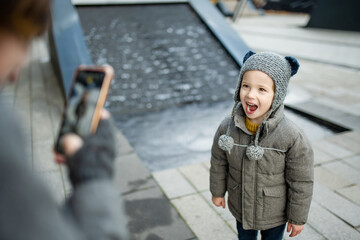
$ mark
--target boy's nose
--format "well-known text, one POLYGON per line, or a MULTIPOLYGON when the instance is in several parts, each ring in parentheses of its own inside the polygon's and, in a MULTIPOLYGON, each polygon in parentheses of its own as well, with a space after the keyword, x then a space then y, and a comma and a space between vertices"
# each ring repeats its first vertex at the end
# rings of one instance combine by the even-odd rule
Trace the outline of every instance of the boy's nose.
POLYGON ((255 90, 251 89, 248 91, 247 97, 252 99, 255 98, 256 95, 255 90))

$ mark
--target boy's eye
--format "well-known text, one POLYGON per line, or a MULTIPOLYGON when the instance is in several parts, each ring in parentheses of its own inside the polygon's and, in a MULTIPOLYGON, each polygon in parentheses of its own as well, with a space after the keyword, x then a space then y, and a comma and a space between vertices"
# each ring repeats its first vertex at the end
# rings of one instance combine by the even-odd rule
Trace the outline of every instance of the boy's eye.
POLYGON ((247 84, 243 84, 242 87, 247 88, 249 86, 247 84))
POLYGON ((262 92, 266 92, 266 89, 262 88, 258 89, 262 92))

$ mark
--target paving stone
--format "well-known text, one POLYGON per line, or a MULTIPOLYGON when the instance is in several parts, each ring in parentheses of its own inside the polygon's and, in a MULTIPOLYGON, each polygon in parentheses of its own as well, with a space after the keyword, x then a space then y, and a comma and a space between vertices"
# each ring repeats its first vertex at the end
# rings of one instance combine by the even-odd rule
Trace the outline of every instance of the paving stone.
POLYGON ((155 187, 150 189, 142 190, 123 195, 123 199, 128 222, 127 226, 131 236, 131 239, 137 240, 162 239, 172 239, 176 240, 193 239, 195 236, 181 218, 174 208, 166 198, 159 188, 155 187))
POLYGON ((354 155, 354 153, 336 144, 330 142, 326 140, 321 140, 316 142, 315 141, 314 146, 315 146, 321 150, 338 158, 343 158, 348 157, 354 155))
POLYGON ((335 159, 336 159, 336 157, 331 155, 330 154, 325 152, 321 150, 315 146, 313 147, 314 155, 314 163, 316 164, 320 164, 326 162, 331 161, 335 159))
POLYGON ((53 141, 51 140, 49 141, 33 141, 33 166, 34 170, 41 171, 55 171, 59 170, 59 166, 54 160, 54 156, 52 150, 53 145, 53 141))
POLYGON ((347 131, 346 133, 340 134, 338 134, 327 139, 329 141, 345 148, 349 150, 354 153, 360 153, 360 143, 356 141, 348 136, 347 135, 347 131))
POLYGON ((328 239, 344 240, 355 239, 360 239, 360 233, 350 226, 321 206, 317 202, 313 201, 311 205, 309 218, 308 222, 315 230, 324 236, 328 239))
POLYGON ((14 89, 15 91, 16 100, 17 102, 19 98, 25 98, 29 99, 31 95, 30 94, 30 83, 29 79, 30 67, 28 66, 29 67, 25 67, 21 72, 19 79, 16 84, 16 89, 14 89))
POLYGON ((61 176, 60 171, 45 171, 47 172, 43 172, 39 173, 40 179, 42 179, 45 185, 50 191, 55 200, 60 204, 64 202, 65 198, 65 191, 63 183, 61 176))
POLYGON ((353 167, 358 168, 356 169, 360 170, 360 155, 358 155, 356 156, 344 159, 343 161, 345 162, 353 167))
POLYGON ((210 169, 211 165, 210 160, 206 161, 202 163, 206 168, 208 171, 210 169))
POLYGON ((136 154, 133 153, 128 155, 118 156, 115 162, 115 183, 118 188, 120 192, 125 193, 148 188, 156 186, 155 182, 148 171, 144 166, 136 154))
POLYGON ((349 200, 355 203, 359 206, 360 206, 360 187, 358 185, 354 185, 346 188, 336 190, 336 192, 337 192, 345 197, 349 200))
POLYGON ((201 193, 202 195, 207 201, 210 206, 226 221, 234 220, 235 222, 235 217, 233 216, 229 210, 227 202, 228 200, 228 196, 226 192, 225 199, 226 203, 225 205, 225 209, 224 209, 221 207, 216 207, 212 202, 212 196, 210 192, 209 191, 205 191, 201 193))
POLYGON ((49 111, 49 113, 52 125, 52 129, 55 137, 56 134, 57 136, 60 126, 63 112, 64 108, 65 99, 63 95, 60 91, 60 86, 52 70, 52 68, 48 62, 47 64, 43 64, 42 71, 43 69, 44 78, 46 78, 45 84, 46 94, 46 99, 49 111))
POLYGON ((205 167, 201 164, 197 164, 195 165, 191 165, 178 168, 178 169, 187 179, 195 188, 197 191, 201 191, 208 190, 209 188, 209 171, 207 171, 205 167))
POLYGON ((199 239, 215 240, 222 239, 237 239, 236 235, 233 231, 218 215, 209 205, 200 194, 192 194, 194 195, 185 196, 180 198, 174 199, 171 202, 177 209, 195 234, 199 239))
POLYGON ((346 179, 350 182, 358 184, 360 187, 360 170, 353 168, 347 164, 341 161, 335 161, 337 162, 327 163, 329 164, 324 164, 323 167, 329 170, 346 179))
POLYGON ((236 234, 237 234, 237 224, 235 219, 227 221, 227 223, 236 234))
POLYGON ((350 131, 352 132, 347 132, 346 135, 347 136, 349 137, 360 144, 360 132, 356 131, 350 131))
POLYGON ((348 223, 355 227, 360 225, 360 207, 323 186, 321 184, 315 183, 314 186, 314 192, 313 199, 318 203, 348 223))
POLYGON ((153 173, 152 174, 156 181, 169 199, 173 199, 178 197, 187 195, 195 193, 196 191, 186 179, 182 176, 180 172, 175 169, 168 169, 170 170, 165 170, 153 173))
POLYGON ((34 141, 40 140, 42 141, 47 140, 54 139, 51 121, 48 110, 47 105, 44 99, 41 101, 37 101, 36 104, 34 100, 32 100, 32 117, 31 121, 32 125, 32 137, 34 141))
POLYGON ((126 155, 133 152, 133 149, 126 138, 125 137, 121 132, 122 131, 118 130, 116 135, 117 139, 118 146, 118 154, 121 155, 126 155))
POLYGON ((284 237, 283 239, 288 240, 325 240, 326 238, 316 231, 308 224, 306 224, 303 231, 298 236, 294 237, 289 237, 289 233, 286 232, 286 228, 285 230, 284 237))
POLYGON ((315 181, 320 183, 329 188, 334 190, 346 187, 352 184, 349 181, 321 166, 314 168, 314 173, 315 181))

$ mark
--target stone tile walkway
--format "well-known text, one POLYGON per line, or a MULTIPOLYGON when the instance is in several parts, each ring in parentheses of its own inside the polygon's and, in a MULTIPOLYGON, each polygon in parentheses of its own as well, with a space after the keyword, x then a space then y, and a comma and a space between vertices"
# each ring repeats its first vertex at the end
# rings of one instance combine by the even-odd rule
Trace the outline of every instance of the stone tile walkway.
MULTIPOLYGON (((341 240, 360 239, 360 167, 360 133, 351 131, 331 136, 312 143, 315 153, 315 183, 313 200, 310 211, 308 223, 300 236, 293 238, 285 237, 285 239, 332 239, 341 240)), ((207 161, 202 163, 153 173, 155 179, 165 194, 176 208, 199 239, 236 239, 236 222, 229 210, 215 207, 211 202, 211 195, 209 191, 209 171, 210 163, 207 161)))

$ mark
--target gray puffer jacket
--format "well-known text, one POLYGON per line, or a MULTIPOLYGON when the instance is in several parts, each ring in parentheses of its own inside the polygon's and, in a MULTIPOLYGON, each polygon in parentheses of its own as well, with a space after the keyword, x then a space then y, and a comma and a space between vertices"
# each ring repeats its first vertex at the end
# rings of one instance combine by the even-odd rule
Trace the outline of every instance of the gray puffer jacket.
POLYGON ((244 229, 266 230, 288 222, 301 225, 306 223, 310 206, 313 188, 313 153, 310 143, 302 131, 293 123, 284 116, 284 106, 282 105, 274 112, 270 118, 259 126, 260 135, 259 144, 264 150, 264 154, 261 160, 249 160, 245 153, 247 145, 252 145, 255 136, 248 131, 245 125, 245 114, 240 102, 235 111, 234 121, 229 117, 222 121, 215 135, 212 150, 210 176, 210 191, 214 197, 223 197, 228 190, 228 205, 231 212, 238 221, 242 223, 244 229), (230 154, 219 148, 218 143, 219 137, 226 132, 230 121, 230 134, 236 144, 232 149, 230 154))

